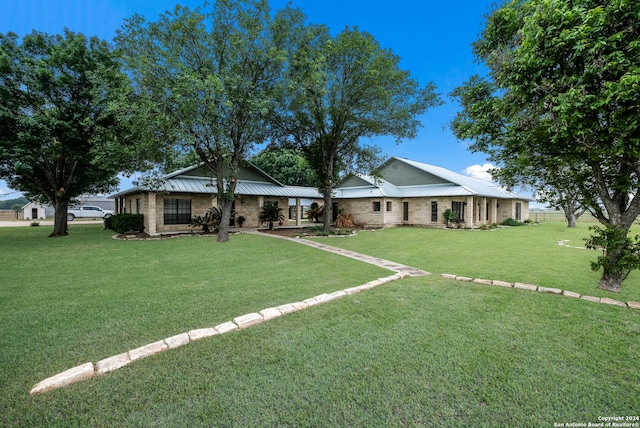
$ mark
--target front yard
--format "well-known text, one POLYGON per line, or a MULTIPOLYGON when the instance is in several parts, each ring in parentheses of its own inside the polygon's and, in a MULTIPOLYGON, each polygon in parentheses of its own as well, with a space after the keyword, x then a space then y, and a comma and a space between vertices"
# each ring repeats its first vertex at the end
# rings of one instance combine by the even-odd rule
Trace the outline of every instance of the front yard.
MULTIPOLYGON (((234 236, 224 245, 209 237, 188 237, 163 241, 115 241, 98 226, 72 226, 67 238, 47 239, 48 228, 0 229, 0 316, 3 333, 0 337, 0 426, 553 426, 554 422, 598 422, 598 416, 632 416, 640 409, 640 312, 566 297, 439 279, 438 273, 526 282, 596 295, 597 274, 589 271, 588 261, 595 253, 556 246, 559 239, 579 240, 586 230, 568 231, 559 222, 540 225, 491 232, 400 229, 361 233, 353 238, 323 238, 328 243, 425 269, 434 275, 402 280, 270 321, 248 329, 202 340, 143 360, 108 374, 34 397, 27 393, 36 382, 78 364, 101 359, 191 329, 212 326, 246 313, 362 284, 390 273, 383 269, 286 241, 251 235, 234 236)), ((624 285, 620 300, 640 300, 640 277, 635 272, 624 285)))

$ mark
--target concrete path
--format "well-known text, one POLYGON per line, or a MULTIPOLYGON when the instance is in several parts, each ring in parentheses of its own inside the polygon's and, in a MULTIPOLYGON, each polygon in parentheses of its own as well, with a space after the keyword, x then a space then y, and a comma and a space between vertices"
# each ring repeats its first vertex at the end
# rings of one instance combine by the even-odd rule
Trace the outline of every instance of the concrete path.
POLYGON ((328 245, 314 240, 310 240, 302 238, 293 238, 280 235, 266 233, 262 233, 258 231, 253 231, 248 233, 287 240, 337 254, 381 267, 397 273, 405 273, 409 276, 415 277, 429 275, 430 273, 423 270, 402 264, 387 260, 328 245))

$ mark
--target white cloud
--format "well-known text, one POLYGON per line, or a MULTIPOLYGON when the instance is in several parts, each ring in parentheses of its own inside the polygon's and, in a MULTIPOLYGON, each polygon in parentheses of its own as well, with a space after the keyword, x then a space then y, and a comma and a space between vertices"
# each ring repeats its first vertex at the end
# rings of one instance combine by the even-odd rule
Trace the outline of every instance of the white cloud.
POLYGON ((487 181, 492 181, 492 175, 487 171, 497 168, 492 164, 486 163, 483 165, 476 164, 468 167, 464 169, 463 173, 466 175, 481 179, 487 181))

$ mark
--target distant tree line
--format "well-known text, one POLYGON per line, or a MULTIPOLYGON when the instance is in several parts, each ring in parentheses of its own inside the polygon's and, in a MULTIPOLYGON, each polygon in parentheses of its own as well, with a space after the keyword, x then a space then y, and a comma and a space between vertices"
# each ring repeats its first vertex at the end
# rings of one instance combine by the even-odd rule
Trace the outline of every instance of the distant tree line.
POLYGON ((5 200, 0 200, 0 210, 4 210, 15 209, 16 206, 22 207, 28 203, 29 201, 24 197, 19 197, 21 198, 17 198, 5 200))

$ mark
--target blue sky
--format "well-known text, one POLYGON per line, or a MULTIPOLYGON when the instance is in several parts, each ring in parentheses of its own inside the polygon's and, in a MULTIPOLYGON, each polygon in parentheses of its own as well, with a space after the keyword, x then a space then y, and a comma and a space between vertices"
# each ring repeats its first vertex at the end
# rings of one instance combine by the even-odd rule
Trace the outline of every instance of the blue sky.
MULTIPOLYGON (((371 33, 384 48, 388 48, 401 58, 401 66, 422 84, 433 81, 446 104, 430 110, 420 118, 423 126, 414 140, 407 140, 397 146, 391 138, 381 137, 371 141, 381 147, 387 156, 396 156, 441 166, 460 173, 480 170, 487 161, 483 154, 473 154, 467 150, 467 143, 457 140, 448 127, 459 107, 447 96, 455 87, 462 84, 473 74, 484 74, 486 69, 474 61, 470 44, 477 39, 484 24, 484 18, 491 9, 494 0, 464 0, 454 1, 414 0, 292 0, 291 3, 301 9, 314 24, 325 24, 336 34, 347 25, 371 33)), ((189 6, 200 6, 204 0, 57 0, 3 0, 3 9, 0 15, 0 33, 14 32, 21 36, 36 30, 52 34, 61 33, 65 27, 77 32, 111 41, 124 19, 138 13, 153 21, 166 10, 172 10, 177 3, 189 6)), ((284 7, 289 0, 269 0, 273 9, 284 7)), ((0 181, 0 194, 11 192, 4 181, 0 181)), ((130 180, 122 180, 120 188, 130 187, 130 180)))

